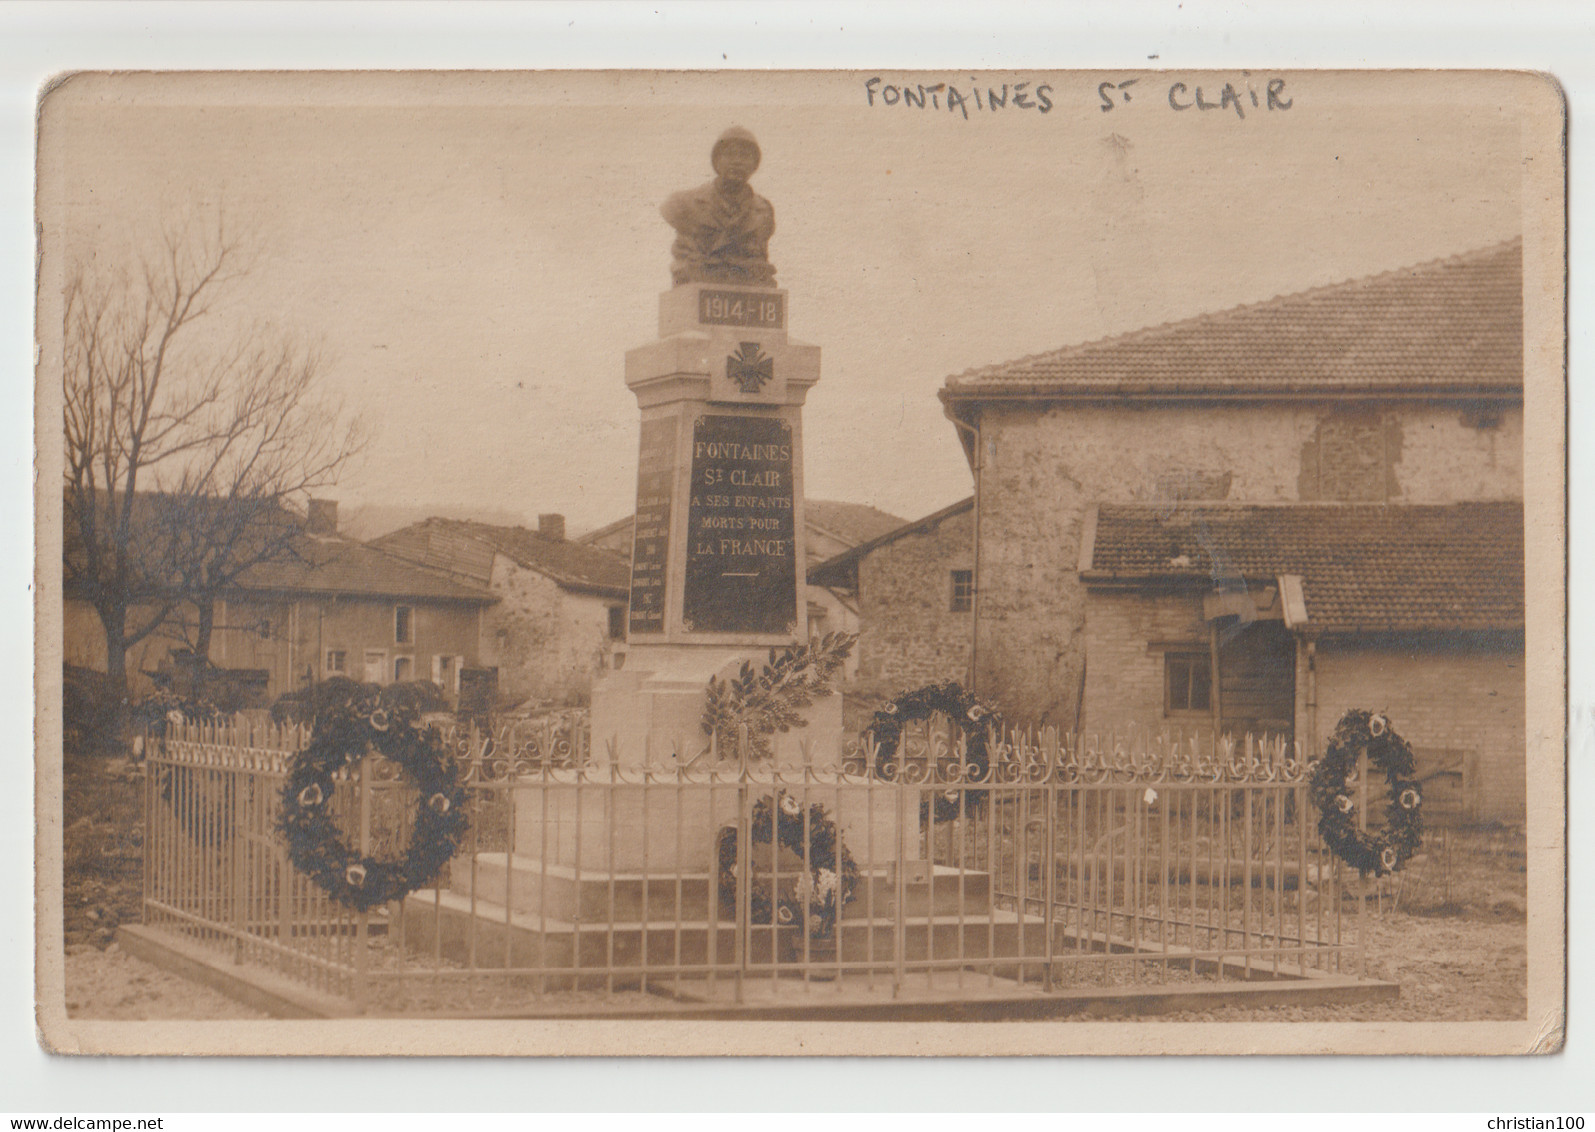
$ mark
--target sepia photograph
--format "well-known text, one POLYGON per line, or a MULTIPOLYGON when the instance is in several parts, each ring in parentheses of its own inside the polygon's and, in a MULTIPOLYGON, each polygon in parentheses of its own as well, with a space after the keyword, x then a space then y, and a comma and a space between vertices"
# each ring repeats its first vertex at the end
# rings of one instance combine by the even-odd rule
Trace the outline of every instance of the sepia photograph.
POLYGON ((480 1054, 1557 1053, 1566 987, 1566 111, 1554 79, 1515 71, 975 70, 77 73, 57 78, 37 106, 37 1014, 46 1047, 76 1053, 480 1054))

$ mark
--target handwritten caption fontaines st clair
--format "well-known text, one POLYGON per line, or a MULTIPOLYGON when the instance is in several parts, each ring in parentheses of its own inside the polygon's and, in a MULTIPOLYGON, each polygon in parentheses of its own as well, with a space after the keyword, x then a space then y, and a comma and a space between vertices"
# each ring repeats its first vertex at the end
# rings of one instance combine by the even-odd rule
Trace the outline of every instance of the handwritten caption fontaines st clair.
MULTIPOLYGON (((1232 112, 1238 119, 1245 120, 1249 111, 1268 113, 1291 110, 1295 99, 1286 94, 1286 80, 1276 76, 1261 80, 1247 75, 1238 81, 1145 78, 1111 79, 1095 83, 1093 101, 1103 113, 1151 104, 1176 112, 1188 110, 1232 112)), ((866 105, 872 108, 940 112, 965 121, 982 115, 1027 112, 1044 115, 1053 110, 1060 96, 1052 84, 1031 79, 1000 83, 984 82, 972 75, 967 83, 888 81, 877 74, 862 81, 866 105)))

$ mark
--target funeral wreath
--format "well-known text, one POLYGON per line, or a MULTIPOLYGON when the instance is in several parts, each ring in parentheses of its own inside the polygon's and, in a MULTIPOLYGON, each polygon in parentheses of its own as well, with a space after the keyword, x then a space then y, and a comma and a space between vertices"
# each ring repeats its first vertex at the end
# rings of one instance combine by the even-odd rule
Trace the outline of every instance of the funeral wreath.
POLYGON ((432 881, 455 854, 468 827, 465 790, 460 783, 457 763, 437 731, 420 723, 420 706, 400 688, 383 689, 349 683, 344 693, 324 703, 315 718, 310 744, 294 756, 282 795, 280 826, 293 864, 336 901, 359 912, 398 899, 432 881), (372 751, 395 763, 417 791, 418 799, 407 849, 397 860, 380 860, 348 846, 331 811, 337 775, 372 751))
POLYGON ((1341 861, 1376 877, 1399 870, 1422 843, 1421 793, 1414 779, 1414 760, 1411 746, 1397 734, 1384 714, 1352 709, 1340 719, 1330 739, 1324 758, 1317 763, 1311 777, 1312 796, 1320 812, 1318 827, 1324 842, 1341 861), (1355 790, 1358 755, 1366 750, 1370 770, 1384 774, 1387 786, 1384 828, 1378 831, 1358 829, 1355 790))
MULTIPOLYGON (((1002 733, 1004 723, 996 708, 964 689, 956 681, 903 693, 875 713, 863 735, 875 748, 874 770, 876 777, 894 781, 900 774, 898 754, 904 727, 909 723, 927 720, 940 713, 960 728, 963 740, 962 763, 935 768, 934 778, 979 783, 986 781, 989 769, 989 735, 1002 733)), ((946 789, 933 794, 936 821, 951 820, 965 811, 979 810, 985 798, 985 790, 946 789)), ((922 803, 922 815, 930 804, 922 803)))
MULTIPOLYGON (((764 882, 750 872, 750 922, 783 926, 806 926, 811 938, 829 936, 843 907, 854 898, 859 879, 858 867, 823 805, 814 803, 805 808, 797 795, 782 790, 775 798, 763 797, 753 807, 750 830, 750 855, 755 865, 778 858, 775 851, 758 852, 758 847, 776 844, 808 863, 808 874, 787 888, 764 882)), ((738 827, 722 827, 717 837, 718 893, 723 906, 734 910, 737 898, 738 868, 738 827)))

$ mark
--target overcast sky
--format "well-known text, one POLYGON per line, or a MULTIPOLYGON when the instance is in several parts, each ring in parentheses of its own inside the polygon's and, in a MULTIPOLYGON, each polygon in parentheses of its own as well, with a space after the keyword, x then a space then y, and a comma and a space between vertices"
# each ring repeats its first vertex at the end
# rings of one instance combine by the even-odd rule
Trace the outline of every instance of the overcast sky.
POLYGON ((576 532, 630 513, 635 493, 637 405, 622 381, 624 352, 656 334, 657 294, 668 286, 670 232, 657 207, 670 192, 708 181, 711 141, 731 123, 754 130, 765 158, 752 183, 777 211, 771 258, 790 297, 790 334, 822 348, 822 376, 805 413, 807 491, 916 517, 968 494, 971 476, 935 393, 949 373, 1487 245, 1519 234, 1521 138, 1512 77, 1235 73, 882 72, 808 75, 253 76, 86 77, 65 85, 46 111, 40 177, 50 231, 68 253, 118 258, 167 216, 220 206, 254 230, 263 254, 230 316, 264 315, 324 345, 326 381, 369 423, 377 441, 335 494, 347 507, 384 502, 563 512, 576 532), (870 104, 864 80, 877 73, 886 85, 951 83, 969 102, 968 111, 870 104), (969 89, 1046 85, 1050 110, 976 106, 969 89), (1240 93, 1241 108, 1172 110, 1169 100, 1218 99, 1226 80, 1240 93), (1267 85, 1277 76, 1290 109, 1267 110, 1267 85), (1111 79, 1115 109, 1104 112, 1097 84, 1111 79))

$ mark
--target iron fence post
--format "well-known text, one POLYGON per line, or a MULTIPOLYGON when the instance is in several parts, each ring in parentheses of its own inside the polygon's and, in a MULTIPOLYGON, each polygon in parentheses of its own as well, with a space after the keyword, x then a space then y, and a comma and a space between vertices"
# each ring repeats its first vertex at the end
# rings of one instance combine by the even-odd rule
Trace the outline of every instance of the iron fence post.
MULTIPOLYGON (((361 910, 355 918, 353 997, 359 1009, 364 1011, 367 999, 368 951, 368 933, 369 911, 361 910)), ((358 763, 358 785, 357 789, 359 833, 358 850, 362 858, 369 854, 371 833, 371 797, 370 778, 372 762, 370 754, 365 754, 358 763)))
MULTIPOLYGON (((745 983, 746 969, 750 961, 752 927, 751 914, 751 875, 753 868, 751 836, 752 807, 749 777, 748 732, 745 725, 739 729, 738 766, 737 889, 737 918, 734 936, 734 1001, 740 1005, 745 1001, 745 983)), ((772 959, 777 928, 774 910, 777 902, 772 879, 772 959)), ((772 814, 772 845, 776 839, 773 829, 775 819, 772 814)))
POLYGON ((243 963, 243 946, 247 927, 246 872, 248 854, 246 846, 240 843, 247 837, 245 798, 248 792, 244 787, 246 777, 235 772, 223 779, 231 784, 232 824, 231 835, 227 840, 231 863, 231 919, 234 930, 232 956, 235 966, 243 963))
POLYGON ((1049 754, 1045 787, 1047 809, 1043 837, 1043 850, 1046 854, 1043 901, 1045 921, 1045 960, 1043 986, 1045 992, 1050 993, 1055 990, 1054 975, 1054 948, 1056 881, 1056 815, 1057 795, 1052 760, 1049 754))

